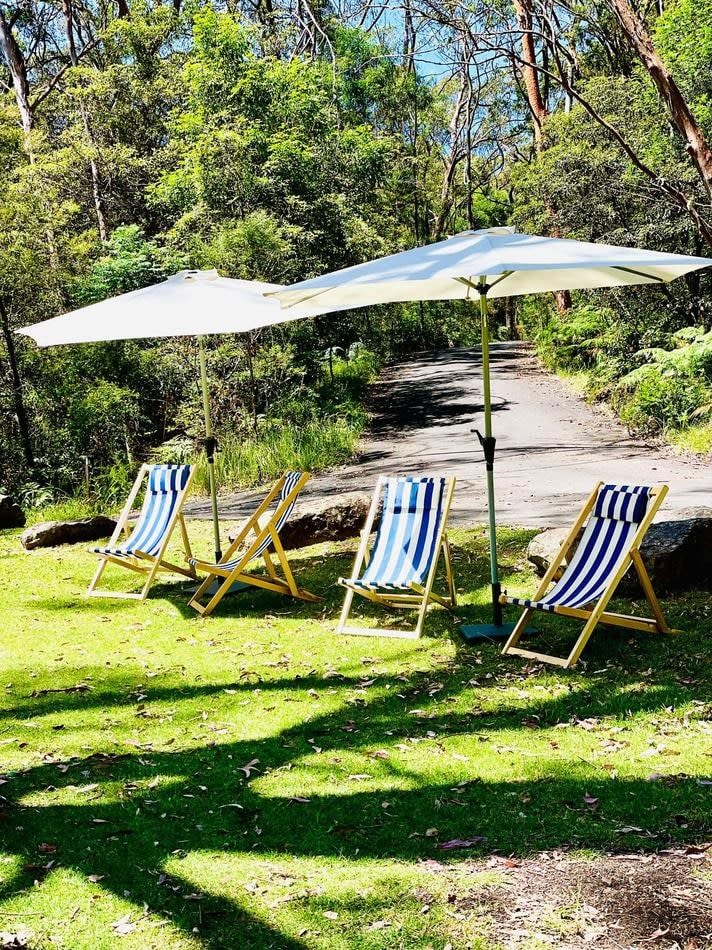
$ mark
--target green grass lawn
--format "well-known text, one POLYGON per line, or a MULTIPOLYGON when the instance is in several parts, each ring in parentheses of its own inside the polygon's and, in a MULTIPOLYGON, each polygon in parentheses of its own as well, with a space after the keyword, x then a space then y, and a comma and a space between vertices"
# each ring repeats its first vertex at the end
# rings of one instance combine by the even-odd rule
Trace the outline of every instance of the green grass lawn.
MULTIPOLYGON (((27 946, 77 950, 177 948, 494 948, 497 931, 486 911, 486 892, 502 884, 495 855, 520 857, 558 848, 592 859, 609 850, 659 850, 676 841, 699 842, 710 832, 712 706, 710 702, 709 594, 665 602, 671 622, 685 635, 666 638, 600 630, 576 671, 567 672, 500 657, 496 646, 467 647, 458 640, 457 621, 487 619, 487 564, 484 532, 453 532, 461 606, 454 618, 436 607, 420 642, 336 637, 333 630, 341 599, 333 580, 348 570, 354 544, 319 546, 292 555, 302 585, 326 595, 323 605, 296 604, 258 591, 227 599, 214 617, 203 620, 187 608, 183 584, 159 584, 146 603, 83 599, 94 561, 80 546, 24 554, 13 531, 0 536, 3 584, 0 701, 0 932, 31 932, 27 946), (457 838, 469 846, 442 848, 457 838)), ((502 571, 509 590, 531 591, 534 581, 524 559, 527 532, 502 532, 502 571)), ((547 647, 562 648, 565 626, 545 617, 547 647)), ((210 525, 190 524, 199 554, 210 554, 210 525)), ((377 608, 363 605, 363 618, 377 617, 377 608)))

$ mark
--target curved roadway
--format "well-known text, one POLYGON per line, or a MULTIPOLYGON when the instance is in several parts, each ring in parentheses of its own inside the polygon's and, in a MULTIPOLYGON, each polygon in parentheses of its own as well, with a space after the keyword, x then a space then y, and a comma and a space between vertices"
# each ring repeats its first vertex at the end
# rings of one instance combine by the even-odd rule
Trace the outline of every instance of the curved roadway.
MULTIPOLYGON (((545 371, 525 343, 495 343, 491 351, 494 436, 498 437, 495 482, 498 523, 531 526, 560 526, 570 524, 597 479, 615 483, 666 483, 671 487, 661 517, 691 507, 712 507, 712 466, 710 462, 676 454, 671 449, 634 439, 607 409, 590 406, 555 377, 545 371)), ((477 349, 454 349, 424 354, 387 367, 372 388, 370 403, 373 419, 356 460, 345 467, 314 477, 304 494, 336 498, 347 492, 370 491, 378 475, 405 473, 454 473, 458 479, 452 518, 457 524, 477 524, 486 520, 484 465, 477 437, 470 430, 483 427, 481 359, 477 349)), ((255 492, 221 497, 221 516, 227 519, 243 518, 254 506, 255 492)), ((211 516, 208 501, 196 500, 188 505, 186 515, 199 518, 211 516)))

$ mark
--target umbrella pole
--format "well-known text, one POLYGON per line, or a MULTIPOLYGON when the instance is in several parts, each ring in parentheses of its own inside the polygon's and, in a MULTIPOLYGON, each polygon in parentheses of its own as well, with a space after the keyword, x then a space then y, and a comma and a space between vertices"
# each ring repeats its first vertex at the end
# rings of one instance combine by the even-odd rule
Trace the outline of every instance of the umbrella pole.
POLYGON ((198 336, 200 371, 205 423, 205 433, 204 444, 208 466, 209 482, 213 521, 215 560, 217 564, 222 557, 216 483, 214 467, 214 456, 217 445, 213 432, 211 416, 205 345, 203 336, 198 336))
POLYGON ((460 631, 466 641, 473 641, 499 639, 507 639, 515 626, 511 623, 503 624, 502 606, 500 602, 501 587, 498 574, 495 501, 494 490, 494 464, 496 440, 492 433, 492 412, 490 370, 489 337, 487 314, 487 295, 489 288, 485 278, 481 277, 476 285, 479 295, 480 309, 484 414, 485 420, 485 436, 475 429, 483 449, 486 466, 491 590, 492 596, 492 623, 461 626, 460 631))
POLYGON ((494 490, 494 464, 496 440, 492 433, 492 415, 488 325, 487 308, 487 286, 483 277, 478 284, 480 304, 482 363, 485 428, 484 438, 478 433, 485 457, 486 471, 489 530, 489 544, 493 623, 497 627, 502 627, 502 606, 499 601, 501 590, 498 574, 495 501, 494 490))

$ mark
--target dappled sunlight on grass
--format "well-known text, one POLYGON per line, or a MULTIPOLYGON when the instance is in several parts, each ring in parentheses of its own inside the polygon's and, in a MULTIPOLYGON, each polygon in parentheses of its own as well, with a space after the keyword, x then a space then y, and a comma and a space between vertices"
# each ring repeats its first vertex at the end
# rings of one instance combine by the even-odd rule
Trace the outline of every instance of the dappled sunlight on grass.
MULTIPOLYGON (((292 553, 295 572, 326 598, 321 605, 294 603, 257 591, 228 599, 214 617, 202 619, 186 608, 184 585, 161 584, 144 604, 80 599, 94 562, 80 547, 18 555, 16 534, 2 536, 0 550, 9 574, 0 695, 2 878, 1 930, 19 913, 33 932, 67 947, 103 950, 118 940, 115 924, 128 915, 121 947, 430 947, 440 942, 491 949, 494 938, 487 912, 478 910, 491 873, 477 857, 562 848, 596 854, 611 848, 661 848, 666 842, 700 840, 709 830, 709 746, 707 598, 691 596, 666 605, 684 637, 661 638, 600 631, 579 670, 559 671, 500 657, 498 645, 464 646, 455 624, 486 614, 488 589, 485 532, 453 532, 458 587, 465 593, 454 617, 438 607, 430 613, 422 641, 337 637, 333 632, 342 597, 333 581, 348 568, 355 544, 325 545, 292 553), (473 894, 456 912, 448 894, 473 894)), ((520 574, 527 532, 502 532, 502 577, 513 588, 532 589, 534 577, 520 574)), ((547 617, 545 636, 556 641, 571 627, 547 617)), ((198 546, 210 544, 210 525, 190 525, 198 546)), ((369 606, 363 613, 383 623, 384 615, 369 606)))

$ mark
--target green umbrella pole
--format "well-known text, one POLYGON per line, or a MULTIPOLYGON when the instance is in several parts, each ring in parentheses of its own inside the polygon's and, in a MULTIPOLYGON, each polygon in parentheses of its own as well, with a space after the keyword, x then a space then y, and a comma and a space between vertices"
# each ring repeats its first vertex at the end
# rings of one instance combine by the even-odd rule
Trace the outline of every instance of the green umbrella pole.
POLYGON ((501 586, 499 582, 497 557, 496 519, 494 488, 494 462, 496 441, 492 434, 492 415, 487 298, 488 287, 483 276, 478 283, 480 304, 482 360, 485 430, 484 437, 480 435, 480 440, 485 454, 489 529, 489 543, 493 622, 496 627, 502 626, 502 607, 499 600, 501 593, 501 586))
POLYGON ((496 441, 492 433, 492 411, 490 369, 489 338, 487 315, 487 294, 490 288, 485 277, 480 277, 477 284, 467 282, 469 286, 478 291, 480 303, 483 394, 485 425, 484 435, 475 429, 485 456, 488 512, 491 589, 492 607, 492 623, 480 623, 472 625, 465 625, 460 628, 463 637, 469 642, 506 639, 513 628, 513 624, 504 624, 502 607, 500 603, 501 587, 498 575, 495 502, 494 489, 494 465, 496 441))
POLYGON ((212 426, 205 346, 203 336, 198 336, 200 371, 205 423, 205 433, 204 444, 208 466, 209 482, 213 520, 215 559, 217 564, 222 557, 216 483, 214 467, 214 457, 217 446, 217 441, 214 436, 212 426))

